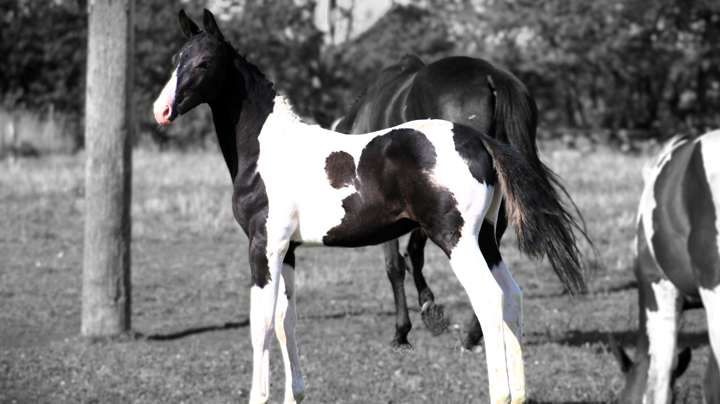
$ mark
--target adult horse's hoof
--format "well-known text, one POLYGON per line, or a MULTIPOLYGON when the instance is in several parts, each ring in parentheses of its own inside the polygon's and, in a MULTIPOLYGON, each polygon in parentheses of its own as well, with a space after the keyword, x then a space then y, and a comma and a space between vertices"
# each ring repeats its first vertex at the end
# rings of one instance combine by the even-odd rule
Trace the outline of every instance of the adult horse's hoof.
POLYGON ((423 306, 421 313, 422 319, 425 325, 431 332, 435 336, 441 335, 448 326, 448 322, 444 317, 444 310, 442 306, 438 305, 431 301, 427 301, 423 306))
POLYGON ((406 356, 414 352, 414 348, 412 344, 411 344, 405 340, 405 342, 399 342, 398 340, 394 340, 390 343, 392 348, 395 353, 400 356, 406 356))

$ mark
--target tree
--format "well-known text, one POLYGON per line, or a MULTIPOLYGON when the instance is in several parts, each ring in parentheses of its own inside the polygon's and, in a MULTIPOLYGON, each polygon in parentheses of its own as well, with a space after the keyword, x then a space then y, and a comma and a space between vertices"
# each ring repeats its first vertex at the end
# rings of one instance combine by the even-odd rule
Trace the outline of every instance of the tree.
POLYGON ((94 0, 89 10, 86 98, 86 211, 82 309, 82 334, 89 337, 114 336, 129 331, 131 324, 131 296, 130 267, 131 219, 130 211, 131 193, 131 162, 133 62, 133 0, 94 0))

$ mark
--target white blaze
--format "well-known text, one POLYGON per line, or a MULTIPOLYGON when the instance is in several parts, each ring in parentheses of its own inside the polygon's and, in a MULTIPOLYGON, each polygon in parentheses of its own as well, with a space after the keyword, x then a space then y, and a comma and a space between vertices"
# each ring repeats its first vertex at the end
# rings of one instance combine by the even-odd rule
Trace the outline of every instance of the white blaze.
POLYGON ((170 108, 170 113, 172 113, 172 107, 174 102, 177 85, 177 69, 175 69, 170 79, 158 97, 153 106, 154 114, 157 122, 164 125, 170 124, 164 114, 167 106, 170 108))

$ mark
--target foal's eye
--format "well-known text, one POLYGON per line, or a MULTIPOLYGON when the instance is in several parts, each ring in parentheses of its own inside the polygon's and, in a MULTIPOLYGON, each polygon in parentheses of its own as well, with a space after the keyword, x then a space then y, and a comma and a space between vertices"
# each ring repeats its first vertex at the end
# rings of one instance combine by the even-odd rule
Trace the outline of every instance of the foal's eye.
POLYGON ((208 69, 210 65, 210 63, 209 61, 205 61, 201 63, 198 66, 199 69, 208 69))

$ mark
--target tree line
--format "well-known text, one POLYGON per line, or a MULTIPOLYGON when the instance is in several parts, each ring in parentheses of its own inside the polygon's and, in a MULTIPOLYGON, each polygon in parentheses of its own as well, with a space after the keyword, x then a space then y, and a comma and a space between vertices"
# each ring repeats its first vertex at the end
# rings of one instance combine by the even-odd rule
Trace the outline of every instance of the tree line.
MULTIPOLYGON (((563 130, 575 133, 603 133, 611 137, 626 136, 664 138, 680 132, 697 134, 709 128, 720 128, 720 3, 710 0, 523 0, 505 1, 453 0, 417 0, 405 5, 396 4, 369 30, 341 44, 329 44, 313 22, 315 2, 292 0, 246 0, 223 10, 212 10, 225 16, 222 30, 233 45, 268 76, 278 90, 289 97, 296 112, 305 117, 341 117, 384 67, 396 63, 407 53, 415 54, 428 63, 451 54, 478 57, 506 67, 524 82, 536 98, 540 112, 541 133, 551 134, 563 130)), ((5 26, 0 35, 0 107, 7 110, 53 108, 78 122, 78 139, 82 139, 87 41, 87 0, 46 1, 42 0, 0 0, 0 17, 5 26)), ((168 131, 156 127, 150 106, 170 75, 172 54, 185 43, 177 22, 177 12, 183 7, 190 16, 200 16, 204 5, 176 0, 148 0, 136 3, 135 22, 135 94, 136 142, 197 144, 213 132, 209 110, 200 108, 192 118, 168 131)))

